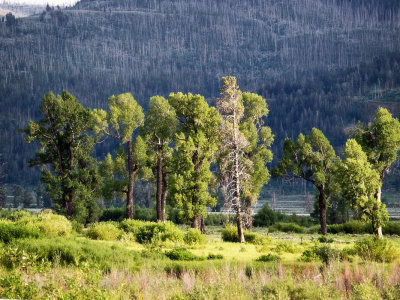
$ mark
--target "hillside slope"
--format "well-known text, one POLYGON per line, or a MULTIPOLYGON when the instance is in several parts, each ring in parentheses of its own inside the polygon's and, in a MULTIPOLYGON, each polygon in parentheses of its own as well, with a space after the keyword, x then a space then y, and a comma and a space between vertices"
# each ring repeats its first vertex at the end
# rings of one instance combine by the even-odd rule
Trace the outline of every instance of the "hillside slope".
MULTIPOLYGON (((222 75, 236 75, 242 90, 258 91, 267 82, 274 82, 280 79, 298 81, 321 72, 330 72, 355 66, 364 61, 369 62, 375 55, 382 55, 400 48, 400 17, 399 8, 396 1, 383 1, 378 3, 368 0, 341 1, 337 0, 253 0, 249 1, 229 0, 216 1, 212 0, 106 0, 100 1, 82 1, 73 7, 65 10, 54 9, 32 17, 21 19, 14 25, 0 24, 0 106, 2 113, 0 119, 0 151, 7 162, 9 181, 37 181, 35 173, 31 170, 27 171, 27 161, 34 147, 25 145, 16 128, 24 126, 30 118, 37 118, 37 106, 43 94, 51 90, 57 93, 66 88, 86 105, 93 107, 104 107, 107 99, 110 95, 130 91, 144 107, 149 96, 177 91, 200 93, 212 100, 218 93, 219 79, 222 75)), ((270 118, 275 118, 281 114, 271 111, 270 118)), ((311 111, 308 121, 318 118, 311 111)), ((278 104, 273 110, 280 109, 278 104)))

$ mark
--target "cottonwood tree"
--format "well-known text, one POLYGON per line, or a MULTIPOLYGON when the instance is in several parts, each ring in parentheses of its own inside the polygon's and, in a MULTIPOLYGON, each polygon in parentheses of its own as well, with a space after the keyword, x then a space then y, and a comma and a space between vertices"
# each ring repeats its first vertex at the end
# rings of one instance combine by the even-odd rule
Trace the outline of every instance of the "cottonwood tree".
POLYGON ((367 154, 363 151, 361 146, 353 139, 349 139, 346 143, 343 154, 345 156, 343 161, 338 160, 336 163, 337 166, 336 173, 337 180, 341 187, 341 194, 346 199, 353 210, 359 213, 362 218, 371 220, 373 232, 377 234, 384 221, 388 219, 386 208, 376 197, 376 192, 381 186, 380 174, 375 169, 373 165, 368 160, 367 154))
POLYGON ((145 116, 145 120, 142 129, 142 133, 150 151, 156 153, 156 157, 154 159, 156 178, 156 204, 157 220, 165 222, 166 218, 165 213, 165 209, 167 193, 167 177, 168 161, 172 153, 172 149, 169 145, 173 138, 177 129, 177 120, 175 110, 166 99, 160 96, 155 96, 150 98, 149 104, 149 108, 145 116))
POLYGON ((96 165, 90 155, 96 140, 90 133, 93 123, 91 111, 79 104, 76 98, 64 90, 61 95, 56 96, 51 92, 45 95, 40 105, 40 111, 43 116, 38 122, 30 121, 24 130, 26 142, 39 141, 40 149, 30 161, 30 166, 40 166, 42 174, 41 180, 46 186, 47 193, 57 202, 69 218, 77 217, 77 213, 82 213, 76 207, 86 207, 90 204, 81 202, 90 199, 91 205, 97 205, 94 191, 98 189, 100 178, 96 176, 96 165), (92 181, 90 186, 86 185, 87 180, 92 181))
POLYGON ((283 156, 279 161, 277 167, 273 169, 272 174, 275 177, 280 177, 299 178, 307 181, 313 184, 315 188, 318 201, 321 232, 323 235, 327 235, 326 218, 327 202, 334 191, 336 187, 334 178, 334 162, 336 158, 335 152, 329 141, 320 130, 313 128, 309 136, 299 135, 295 143, 291 139, 287 138, 284 142, 283 151, 283 156))
POLYGON ((246 169, 250 177, 246 182, 242 193, 245 200, 245 226, 247 230, 252 230, 252 207, 257 201, 261 189, 268 181, 270 177, 269 171, 266 165, 272 160, 273 154, 269 148, 273 142, 274 137, 269 126, 264 126, 264 118, 266 118, 269 112, 266 101, 262 96, 252 93, 244 92, 242 95, 242 100, 244 107, 244 114, 239 126, 241 132, 245 137, 249 143, 248 147, 244 149, 244 156, 251 161, 250 168, 246 169))
POLYGON ((93 115, 96 123, 95 130, 97 134, 105 134, 105 135, 119 140, 122 146, 126 144, 126 167, 127 171, 126 192, 127 197, 126 208, 126 217, 133 220, 133 189, 136 175, 142 165, 143 157, 142 147, 139 147, 139 153, 134 154, 133 139, 133 132, 143 124, 144 116, 141 106, 136 101, 130 93, 126 93, 116 96, 118 97, 113 96, 108 99, 109 113, 103 110, 94 110, 93 115))
MULTIPOLYGON (((381 188, 384 177, 390 170, 391 164, 397 160, 397 153, 400 149, 400 124, 398 118, 393 118, 390 112, 386 109, 381 107, 375 112, 372 124, 366 125, 359 123, 356 129, 353 130, 352 134, 357 141, 361 146, 363 150, 366 154, 369 162, 379 174, 380 185, 376 188, 375 197, 377 202, 381 203, 381 188)), ((382 238, 382 228, 378 226, 375 233, 382 238)))
POLYGON ((243 231, 241 207, 241 193, 244 189, 246 181, 250 180, 250 175, 248 171, 251 167, 252 163, 245 155, 245 149, 249 148, 250 144, 245 135, 240 130, 240 123, 243 117, 244 112, 244 108, 242 100, 242 94, 236 84, 236 77, 222 77, 221 81, 222 87, 220 90, 221 97, 216 101, 217 109, 224 121, 221 128, 220 134, 221 144, 218 164, 224 193, 228 201, 231 201, 236 213, 236 219, 239 242, 245 242, 243 231))
POLYGON ((176 151, 173 156, 173 171, 169 177, 169 186, 171 203, 176 206, 182 209, 185 219, 190 221, 193 228, 197 228, 204 231, 203 219, 206 213, 206 206, 214 206, 216 203, 216 198, 210 194, 210 186, 214 177, 210 170, 210 164, 214 159, 220 140, 218 133, 220 129, 221 117, 214 107, 209 107, 203 96, 197 95, 177 93, 169 95, 169 103, 175 110, 178 121, 178 130, 174 139, 175 147, 176 151))

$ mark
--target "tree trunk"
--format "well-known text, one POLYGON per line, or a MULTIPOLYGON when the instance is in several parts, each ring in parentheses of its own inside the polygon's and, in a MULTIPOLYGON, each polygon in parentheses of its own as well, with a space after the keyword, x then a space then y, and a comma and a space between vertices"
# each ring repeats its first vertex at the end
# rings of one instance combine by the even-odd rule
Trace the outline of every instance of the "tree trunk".
POLYGON ((253 210, 252 209, 251 203, 248 199, 248 201, 246 201, 246 214, 245 212, 246 219, 245 226, 246 230, 251 232, 252 230, 252 225, 253 219, 252 214, 253 210))
POLYGON ((157 220, 162 221, 164 221, 162 209, 162 193, 163 185, 162 178, 163 180, 162 169, 162 149, 160 146, 158 150, 157 163, 156 184, 156 206, 157 220))
MULTIPOLYGON (((384 239, 383 238, 382 226, 375 226, 374 222, 375 223, 376 222, 373 217, 372 221, 373 225, 372 223, 374 234, 377 235, 380 239, 384 239)), ((375 196, 379 206, 381 202, 381 187, 380 185, 377 191, 375 196)))
POLYGON ((164 171, 162 171, 162 194, 161 211, 161 218, 164 223, 165 223, 166 219, 165 206, 166 206, 167 190, 168 186, 167 181, 167 173, 164 171))
POLYGON ((236 208, 236 217, 238 233, 239 242, 241 243, 245 242, 243 230, 241 214, 240 191, 240 184, 239 165, 239 161, 238 136, 238 129, 236 125, 236 110, 234 109, 233 127, 234 133, 234 144, 235 150, 234 148, 235 153, 234 160, 234 181, 235 186, 234 195, 234 204, 236 208))
POLYGON ((128 177, 129 175, 128 186, 127 198, 126 209, 126 218, 129 219, 133 219, 133 189, 135 177, 133 163, 133 158, 132 141, 128 141, 127 143, 128 165, 128 177))
POLYGON ((73 197, 72 193, 73 192, 69 191, 66 196, 66 203, 65 201, 66 209, 66 213, 68 217, 72 217, 74 212, 73 197))
POLYGON ((321 231, 322 235, 326 235, 327 233, 326 214, 327 206, 326 202, 326 198, 325 194, 324 187, 319 187, 318 190, 319 190, 319 194, 318 198, 320 218, 321 231))
POLYGON ((205 227, 204 217, 201 217, 200 222, 200 229, 203 234, 207 233, 206 232, 205 227))
POLYGON ((191 226, 192 228, 201 230, 200 225, 200 217, 197 215, 196 215, 192 218, 192 222, 191 226))

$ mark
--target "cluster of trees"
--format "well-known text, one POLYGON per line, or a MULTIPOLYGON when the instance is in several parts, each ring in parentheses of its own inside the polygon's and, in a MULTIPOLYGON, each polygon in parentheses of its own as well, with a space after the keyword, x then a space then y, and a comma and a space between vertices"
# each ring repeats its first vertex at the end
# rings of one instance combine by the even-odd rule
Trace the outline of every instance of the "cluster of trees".
POLYGON ((279 177, 285 177, 300 178, 313 184, 315 189, 322 235, 327 233, 326 222, 326 215, 328 200, 333 194, 340 195, 360 218, 371 220, 373 232, 382 238, 382 224, 388 217, 385 207, 381 202, 381 189, 384 177, 389 171, 391 164, 397 160, 397 153, 400 149, 400 124, 398 119, 394 118, 386 108, 379 108, 376 112, 372 123, 365 125, 360 122, 350 133, 352 137, 346 142, 343 153, 343 159, 337 156, 329 141, 320 130, 313 128, 310 135, 306 136, 300 134, 295 142, 290 139, 285 140, 283 152, 283 157, 279 160, 278 165, 273 171, 273 175, 279 177))
POLYGON ((271 129, 263 124, 268 112, 266 101, 261 96, 251 93, 242 93, 237 86, 235 77, 222 77, 221 97, 217 101, 217 107, 211 107, 201 95, 173 93, 166 99, 160 96, 151 97, 146 114, 130 93, 108 98, 108 110, 84 108, 72 95, 65 91, 60 95, 56 96, 50 92, 44 96, 40 106, 42 117, 38 122, 30 121, 24 130, 26 142, 38 141, 41 148, 30 162, 30 166, 40 166, 42 174, 41 180, 46 186, 46 190, 67 216, 85 223, 93 222, 98 216, 98 198, 110 200, 117 196, 126 195, 126 218, 133 218, 134 210, 133 188, 136 180, 156 181, 156 208, 158 221, 166 221, 165 208, 168 193, 171 205, 179 208, 183 216, 193 227, 204 231, 204 219, 207 206, 215 206, 218 186, 222 186, 226 200, 236 208, 238 231, 242 232, 242 204, 246 207, 246 227, 251 226, 252 206, 257 199, 261 188, 270 178, 266 164, 272 160, 272 153, 269 148, 273 141, 271 129), (92 154, 96 144, 108 137, 115 139, 119 148, 108 154, 103 161, 97 162, 92 154))
MULTIPOLYGON (((267 166, 273 156, 270 148, 274 139, 271 129, 263 124, 269 112, 265 99, 259 95, 240 91, 235 77, 222 77, 221 82, 220 97, 216 99, 216 107, 211 107, 201 95, 171 93, 167 99, 160 96, 151 96, 146 114, 130 93, 109 97, 108 103, 109 110, 84 108, 72 95, 65 91, 59 97, 49 93, 44 96, 40 108, 43 117, 38 122, 30 121, 24 131, 26 142, 39 141, 41 149, 30 162, 31 166, 41 165, 42 179, 48 193, 66 215, 86 223, 97 220, 99 212, 98 203, 99 198, 110 201, 119 196, 126 196, 126 218, 133 218, 134 199, 133 188, 136 181, 154 181, 156 186, 155 199, 157 220, 166 221, 165 209, 167 198, 172 206, 179 208, 182 215, 193 228, 204 230, 204 219, 207 207, 216 206, 218 192, 223 195, 225 206, 235 211, 240 242, 244 241, 243 228, 251 230, 252 220, 252 207, 257 200, 261 189, 269 180, 270 176, 267 166), (98 162, 92 155, 95 145, 104 141, 108 137, 116 140, 118 148, 107 154, 103 161, 98 162)), ((322 235, 327 233, 327 207, 331 196, 343 199, 357 217, 370 219, 375 233, 382 237, 381 225, 387 218, 385 207, 381 202, 381 189, 383 180, 395 160, 400 149, 400 123, 386 108, 378 108, 371 124, 365 125, 360 122, 350 131, 351 137, 344 148, 343 159, 338 156, 329 141, 319 129, 313 128, 309 136, 300 134, 295 142, 288 138, 284 142, 282 157, 272 172, 274 177, 288 177, 302 179, 314 185, 322 235)))

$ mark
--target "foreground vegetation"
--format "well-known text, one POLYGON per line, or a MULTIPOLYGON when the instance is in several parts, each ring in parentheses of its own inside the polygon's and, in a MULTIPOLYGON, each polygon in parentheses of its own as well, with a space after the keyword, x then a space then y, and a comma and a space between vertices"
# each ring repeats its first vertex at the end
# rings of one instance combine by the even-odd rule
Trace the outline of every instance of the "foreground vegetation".
POLYGON ((381 240, 368 235, 352 235, 332 234, 323 237, 316 233, 296 233, 270 232, 270 228, 258 227, 254 233, 246 232, 246 244, 222 241, 237 234, 235 226, 209 226, 206 237, 197 230, 180 227, 169 222, 161 223, 133 220, 94 223, 87 230, 61 216, 45 211, 37 215, 21 212, 3 213, 0 222, 0 297, 7 298, 39 299, 46 298, 75 299, 115 299, 125 298, 160 299, 310 299, 400 299, 400 267, 399 254, 400 238, 394 236, 381 240))

